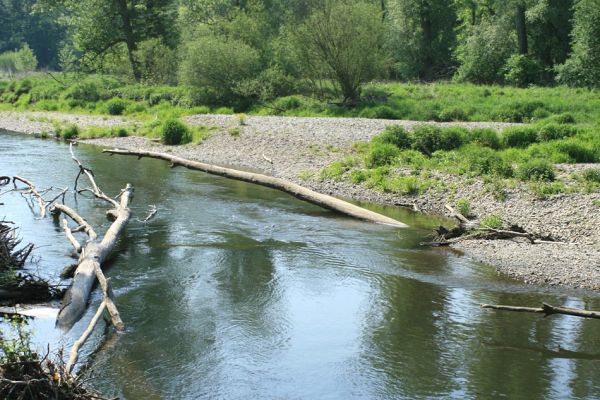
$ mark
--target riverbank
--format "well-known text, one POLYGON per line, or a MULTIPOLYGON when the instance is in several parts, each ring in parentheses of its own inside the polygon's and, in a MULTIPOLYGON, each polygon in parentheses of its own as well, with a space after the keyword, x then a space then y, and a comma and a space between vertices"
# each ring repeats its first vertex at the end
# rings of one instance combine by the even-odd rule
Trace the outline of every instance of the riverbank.
MULTIPOLYGON (((242 122, 238 116, 224 115, 196 115, 187 117, 188 124, 210 127, 210 135, 200 143, 174 147, 162 145, 141 137, 120 137, 86 140, 96 145, 163 152, 194 160, 252 170, 287 179, 320 192, 338 197, 391 205, 412 205, 420 211, 447 215, 445 205, 459 199, 467 199, 471 206, 472 214, 479 216, 495 214, 534 233, 551 236, 561 243, 532 245, 517 241, 463 241, 455 246, 474 259, 494 266, 502 273, 532 284, 562 285, 592 289, 600 289, 600 234, 596 228, 600 219, 600 193, 565 193, 541 199, 535 196, 525 184, 507 188, 501 201, 487 190, 483 180, 436 172, 436 178, 449 183, 447 190, 431 189, 417 195, 403 195, 379 192, 350 182, 323 179, 320 171, 354 151, 353 143, 371 140, 388 125, 395 124, 411 129, 422 122, 353 118, 303 118, 246 116, 242 122)), ((27 133, 39 131, 39 118, 54 116, 36 114, 32 121, 30 113, 1 113, 0 127, 27 133)), ((98 124, 125 124, 133 122, 116 118, 77 116, 74 123, 83 127, 98 124)), ((500 130, 509 125, 500 123, 454 123, 468 128, 487 127, 500 130)), ((575 170, 590 166, 576 165, 556 165, 557 173, 566 177, 575 170)))

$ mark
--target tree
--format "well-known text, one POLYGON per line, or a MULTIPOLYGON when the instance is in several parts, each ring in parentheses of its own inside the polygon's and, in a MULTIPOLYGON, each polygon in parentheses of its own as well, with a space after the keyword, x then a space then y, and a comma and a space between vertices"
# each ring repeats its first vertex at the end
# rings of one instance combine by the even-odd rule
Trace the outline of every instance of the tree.
POLYGON ((70 30, 75 50, 80 53, 82 64, 92 69, 96 68, 96 63, 107 53, 123 43, 126 47, 127 55, 133 75, 136 80, 140 80, 141 74, 136 55, 139 43, 147 39, 156 38, 161 38, 167 43, 174 43, 173 39, 176 34, 173 28, 176 17, 176 8, 173 0, 41 0, 42 4, 47 6, 47 10, 60 10, 63 15, 62 21, 70 30))
POLYGON ((383 27, 380 9, 374 5, 362 1, 354 2, 339 0, 325 1, 322 7, 315 9, 303 24, 299 26, 295 34, 295 44, 300 63, 306 76, 314 80, 319 81, 324 79, 332 81, 346 103, 356 101, 360 94, 363 83, 378 76, 382 70, 387 57, 383 49, 383 27))
POLYGON ((600 0, 578 0, 575 5, 574 24, 572 35, 572 44, 573 50, 571 55, 565 63, 558 68, 559 73, 558 78, 560 82, 572 85, 578 85, 592 87, 600 87, 600 0))
POLYGON ((456 43, 456 37, 455 30, 457 23, 456 9, 453 3, 445 0, 394 0, 387 5, 386 11, 388 30, 387 44, 391 50, 396 66, 396 71, 401 78, 417 78, 427 81, 447 76, 456 68, 452 55, 452 49, 456 43))

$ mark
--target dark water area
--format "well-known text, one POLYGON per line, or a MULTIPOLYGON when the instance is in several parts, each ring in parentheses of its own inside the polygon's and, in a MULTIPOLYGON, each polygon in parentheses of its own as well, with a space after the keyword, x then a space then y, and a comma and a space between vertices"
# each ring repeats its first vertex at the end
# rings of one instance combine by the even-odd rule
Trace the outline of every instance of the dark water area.
MULTIPOLYGON (((181 168, 170 169, 166 163, 156 160, 109 157, 95 147, 80 145, 76 150, 82 162, 93 169, 103 191, 116 195, 127 181, 135 186, 134 216, 105 272, 112 280, 117 303, 128 330, 122 335, 97 329, 85 347, 84 361, 89 354, 94 371, 93 386, 109 396, 133 399, 421 399, 441 398, 576 399, 600 398, 600 321, 564 316, 542 317, 531 314, 509 313, 480 309, 480 302, 536 306, 542 302, 600 309, 600 297, 596 293, 531 287, 497 275, 495 270, 446 249, 429 249, 418 245, 438 221, 402 210, 383 209, 411 226, 404 230, 348 219, 277 191, 181 168), (152 203, 160 209, 156 218, 145 225, 141 221, 152 203)), ((22 175, 40 186, 72 186, 77 170, 64 144, 0 132, 0 175, 22 175)), ((1 196, 0 216, 19 224, 23 240, 37 243, 36 262, 29 267, 56 281, 63 266, 73 263, 72 251, 59 225, 50 218, 37 220, 20 195, 12 193, 1 196)), ((41 319, 33 324, 38 345, 69 346, 84 330, 101 298, 96 290, 89 310, 68 335, 53 330, 53 319, 41 319)), ((102 232, 108 227, 103 203, 70 195, 65 199, 102 232)))

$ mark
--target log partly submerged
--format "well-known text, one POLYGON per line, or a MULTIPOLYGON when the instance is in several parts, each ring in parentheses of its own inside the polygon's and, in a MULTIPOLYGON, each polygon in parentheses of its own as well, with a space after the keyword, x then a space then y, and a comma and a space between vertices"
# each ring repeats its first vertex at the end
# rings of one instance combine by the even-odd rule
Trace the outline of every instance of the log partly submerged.
POLYGON ((137 156, 139 158, 145 157, 159 159, 170 162, 172 166, 183 166, 189 169, 198 170, 211 174, 213 174, 277 189, 290 194, 298 198, 331 210, 360 219, 402 228, 408 227, 404 223, 383 215, 330 196, 316 192, 294 183, 283 179, 262 174, 247 172, 186 159, 179 157, 163 153, 138 150, 106 149, 102 151, 111 154, 126 155, 137 156))
POLYGON ((551 315, 558 314, 588 318, 600 319, 600 312, 596 311, 579 309, 567 307, 555 306, 545 303, 544 302, 540 308, 527 307, 503 305, 481 304, 481 308, 486 308, 498 310, 517 312, 525 312, 542 314, 546 317, 551 315))
POLYGON ((126 185, 116 200, 107 195, 99 189, 90 170, 82 166, 75 156, 71 146, 71 154, 74 161, 78 164, 81 174, 86 176, 90 182, 91 188, 82 190, 92 192, 95 197, 103 200, 113 206, 106 214, 113 222, 103 237, 99 239, 93 227, 82 217, 72 209, 62 204, 53 204, 51 212, 66 215, 78 225, 75 231, 82 231, 88 236, 83 245, 74 237, 73 232, 68 226, 67 220, 63 220, 63 228, 67 237, 75 249, 80 255, 72 283, 64 297, 61 308, 57 317, 56 325, 63 330, 68 330, 79 320, 86 308, 88 299, 94 283, 98 279, 105 294, 104 302, 111 316, 113 324, 117 330, 122 331, 124 327, 117 310, 108 294, 109 289, 101 269, 101 265, 110 253, 116 244, 120 235, 131 217, 129 206, 134 190, 130 184, 126 185))

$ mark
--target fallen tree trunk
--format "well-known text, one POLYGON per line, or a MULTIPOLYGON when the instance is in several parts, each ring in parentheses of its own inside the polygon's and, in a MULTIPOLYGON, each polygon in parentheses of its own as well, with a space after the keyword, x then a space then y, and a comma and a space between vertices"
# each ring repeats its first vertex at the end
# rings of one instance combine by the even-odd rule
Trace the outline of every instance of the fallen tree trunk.
MULTIPOLYGON (((81 251, 77 268, 74 275, 72 284, 65 295, 61 309, 57 317, 56 325, 63 330, 69 330, 84 312, 93 285, 97 277, 101 279, 104 277, 98 274, 101 265, 115 246, 120 235, 130 218, 131 214, 129 203, 133 194, 133 187, 127 184, 120 197, 120 201, 115 209, 111 210, 111 214, 118 216, 111 225, 100 242, 94 235, 89 235, 89 239, 84 246, 74 243, 74 248, 81 251)), ((62 212, 72 217, 65 206, 58 204, 53 207, 53 212, 62 212)), ((73 220, 79 222, 83 219, 79 217, 73 220)))
POLYGON ((290 194, 298 198, 331 210, 360 219, 403 228, 408 226, 401 222, 342 200, 324 194, 318 193, 294 183, 283 179, 260 174, 237 170, 189 160, 179 157, 163 153, 144 151, 140 150, 136 151, 117 149, 106 149, 102 152, 112 154, 137 156, 139 158, 146 157, 164 160, 170 162, 172 166, 180 165, 189 169, 198 170, 208 173, 256 184, 280 190, 290 194))
POLYGON ((63 330, 68 330, 79 320, 86 308, 88 299, 94 283, 98 279, 104 292, 104 303, 110 314, 113 324, 118 331, 124 330, 124 325, 110 296, 107 281, 102 272, 101 265, 115 246, 120 235, 132 215, 129 206, 134 190, 130 183, 121 191, 118 201, 108 196, 100 190, 95 181, 92 171, 84 167, 75 156, 71 144, 70 151, 73 159, 78 165, 80 170, 76 180, 82 175, 86 176, 90 182, 92 188, 83 190, 93 193, 96 197, 109 203, 112 207, 107 213, 108 218, 115 219, 100 241, 92 226, 74 210, 62 204, 53 204, 51 211, 56 214, 63 213, 78 224, 76 231, 84 231, 89 238, 82 246, 76 239, 66 220, 63 220, 63 228, 68 239, 80 255, 71 285, 64 296, 61 308, 57 317, 56 325, 63 330))
POLYGON ((545 303, 543 303, 541 308, 526 307, 488 304, 481 304, 481 308, 487 308, 491 309, 518 312, 524 312, 544 314, 545 317, 556 314, 575 316, 579 317, 600 319, 600 312, 596 311, 578 309, 574 308, 555 306, 545 303))

